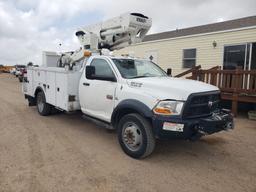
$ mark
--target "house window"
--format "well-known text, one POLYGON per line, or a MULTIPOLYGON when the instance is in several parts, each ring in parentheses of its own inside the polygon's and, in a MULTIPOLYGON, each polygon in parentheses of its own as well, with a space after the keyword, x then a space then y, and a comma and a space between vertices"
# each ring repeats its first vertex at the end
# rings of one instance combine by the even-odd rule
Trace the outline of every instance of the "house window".
POLYGON ((191 68, 196 66, 196 49, 184 49, 183 52, 183 68, 191 68))
POLYGON ((234 69, 238 68, 245 69, 256 69, 256 43, 254 42, 255 43, 251 43, 236 45, 225 46, 224 49, 224 57, 223 68, 226 69, 234 69))
POLYGON ((239 45, 227 46, 224 47, 224 64, 223 68, 226 69, 233 69, 240 68, 244 69, 244 66, 246 62, 246 57, 248 50, 247 52, 246 46, 248 45, 244 44, 243 45, 239 45))

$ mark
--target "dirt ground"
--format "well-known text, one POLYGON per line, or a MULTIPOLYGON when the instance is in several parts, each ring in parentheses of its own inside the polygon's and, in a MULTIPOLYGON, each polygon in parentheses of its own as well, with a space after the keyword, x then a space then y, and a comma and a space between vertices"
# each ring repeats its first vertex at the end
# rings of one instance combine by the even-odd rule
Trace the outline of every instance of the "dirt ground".
POLYGON ((89 191, 148 191, 156 191, 203 192, 207 191, 226 192, 240 192, 245 191, 256 192, 256 121, 251 121, 241 117, 235 120, 236 129, 229 132, 223 132, 210 136, 205 137, 196 142, 180 141, 158 141, 154 153, 149 157, 143 160, 135 160, 125 155, 120 148, 115 133, 110 133, 92 123, 85 120, 78 114, 69 115, 61 113, 46 117, 39 116, 35 107, 29 107, 21 92, 21 85, 15 77, 5 74, 0 74, 0 192, 17 192, 22 191, 27 192, 50 191, 70 192, 89 191))

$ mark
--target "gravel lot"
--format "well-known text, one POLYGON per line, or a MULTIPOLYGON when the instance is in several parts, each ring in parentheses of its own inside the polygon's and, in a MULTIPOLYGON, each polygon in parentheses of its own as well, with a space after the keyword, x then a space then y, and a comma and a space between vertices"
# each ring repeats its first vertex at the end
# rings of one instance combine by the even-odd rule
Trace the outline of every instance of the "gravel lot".
POLYGON ((29 192, 46 191, 76 191, 130 191, 177 191, 181 192, 188 191, 202 192, 207 191, 239 192, 244 191, 256 192, 256 121, 251 121, 241 117, 235 120, 236 127, 234 131, 220 133, 205 137, 198 142, 178 141, 158 141, 154 153, 145 160, 135 160, 125 155, 119 146, 115 133, 111 133, 81 118, 80 114, 73 114, 69 115, 61 113, 46 117, 39 116, 35 107, 28 107, 21 90, 21 85, 15 77, 5 74, 0 74, 0 184, 0 192, 19 191, 29 192))

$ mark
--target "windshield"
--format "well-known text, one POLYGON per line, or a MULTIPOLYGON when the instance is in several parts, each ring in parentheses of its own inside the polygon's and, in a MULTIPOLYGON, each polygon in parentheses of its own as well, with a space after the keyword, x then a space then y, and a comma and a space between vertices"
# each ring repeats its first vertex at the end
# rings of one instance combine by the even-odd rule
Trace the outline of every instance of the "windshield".
POLYGON ((151 77, 156 77, 167 76, 165 72, 158 66, 152 62, 150 61, 143 60, 125 59, 112 59, 122 76, 123 78, 130 79, 134 78, 151 77))

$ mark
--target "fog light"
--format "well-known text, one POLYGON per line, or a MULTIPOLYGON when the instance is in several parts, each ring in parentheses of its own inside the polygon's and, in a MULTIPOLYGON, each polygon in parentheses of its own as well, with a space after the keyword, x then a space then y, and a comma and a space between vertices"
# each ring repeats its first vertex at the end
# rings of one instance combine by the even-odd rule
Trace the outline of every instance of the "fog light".
POLYGON ((173 123, 169 122, 164 122, 163 126, 163 130, 171 131, 182 132, 183 132, 184 124, 173 123))

